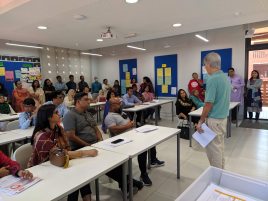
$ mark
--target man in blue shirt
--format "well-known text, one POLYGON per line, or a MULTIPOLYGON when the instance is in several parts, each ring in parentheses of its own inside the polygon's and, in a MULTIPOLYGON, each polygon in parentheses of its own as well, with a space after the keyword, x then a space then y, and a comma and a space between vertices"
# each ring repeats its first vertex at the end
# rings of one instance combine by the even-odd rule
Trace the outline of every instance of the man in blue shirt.
POLYGON ((91 86, 91 91, 93 99, 96 99, 99 94, 99 92, 102 88, 102 85, 99 81, 98 83, 98 78, 96 77, 94 77, 94 81, 91 86))
POLYGON ((36 113, 34 112, 36 108, 34 99, 30 98, 26 98, 23 102, 24 112, 20 113, 19 118, 19 127, 22 129, 26 129, 32 126, 35 126, 36 120, 36 113))
POLYGON ((197 131, 201 134, 204 132, 201 126, 207 119, 207 124, 210 129, 217 135, 210 143, 206 148, 206 152, 211 166, 213 166, 224 169, 224 165, 225 161, 224 156, 224 136, 226 132, 227 122, 227 117, 229 113, 230 98, 231 90, 231 86, 226 75, 221 71, 221 58, 219 54, 213 52, 206 55, 204 59, 204 64, 208 74, 209 74, 206 84, 205 105, 199 122, 196 127, 197 131))
POLYGON ((61 91, 65 93, 66 93, 66 92, 68 89, 65 83, 63 82, 62 81, 62 77, 58 75, 56 78, 58 82, 56 82, 54 86, 56 91, 61 91))
POLYGON ((61 118, 63 118, 65 114, 69 111, 66 106, 63 102, 64 98, 64 96, 61 91, 54 91, 56 92, 52 92, 51 97, 52 97, 52 101, 49 101, 43 104, 54 104, 56 106, 56 110, 57 110, 60 117, 61 118))

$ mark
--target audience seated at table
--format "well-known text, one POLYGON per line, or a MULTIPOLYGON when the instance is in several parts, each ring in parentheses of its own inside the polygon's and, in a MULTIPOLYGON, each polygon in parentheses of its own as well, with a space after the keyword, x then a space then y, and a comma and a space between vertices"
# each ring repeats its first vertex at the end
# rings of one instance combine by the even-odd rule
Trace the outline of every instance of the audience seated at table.
POLYGON ((30 98, 26 98, 23 103, 24 111, 25 112, 20 113, 19 116, 19 125, 20 129, 26 129, 32 126, 35 126, 36 122, 36 113, 34 112, 38 112, 36 110, 35 103, 34 99, 30 98))
POLYGON ((195 104, 197 110, 198 108, 199 110, 199 108, 204 106, 204 102, 200 99, 199 95, 199 91, 196 89, 195 89, 191 92, 193 93, 189 96, 193 103, 195 104))
MULTIPOLYGON (((97 142, 102 140, 102 135, 93 116, 86 110, 89 106, 89 99, 86 93, 79 93, 75 95, 75 108, 66 114, 63 120, 64 129, 70 143, 71 150, 75 151, 76 150, 84 147, 89 146, 97 142)), ((122 188, 122 167, 120 166, 107 173, 108 176, 112 178, 119 183, 119 187, 122 188)), ((133 180, 133 185, 138 188, 142 188, 141 182, 133 180)), ((75 192, 76 194, 78 197, 78 192, 75 192)), ((89 169, 90 172, 90 166, 89 169)))
POLYGON ((34 80, 31 87, 28 90, 30 94, 30 97, 34 99, 36 108, 38 108, 42 105, 44 104, 45 100, 45 94, 43 90, 40 86, 40 84, 38 80, 34 80))
MULTIPOLYGON (((57 110, 55 105, 51 104, 47 104, 49 105, 44 105, 39 108, 37 115, 37 119, 35 128, 31 139, 31 143, 33 147, 33 152, 30 158, 28 163, 28 167, 36 166, 49 160, 49 156, 50 150, 56 146, 60 148, 65 150, 68 154, 70 159, 85 157, 93 157, 97 156, 98 151, 94 149, 88 150, 82 150, 74 151, 69 148, 71 148, 65 135, 63 128, 57 124, 59 123, 60 117, 57 110)), ((91 192, 88 184, 80 189, 82 196, 83 200, 91 201, 91 192)), ((78 201, 78 191, 76 196, 76 192, 68 195, 68 201, 78 201)))
MULTIPOLYGON (((4 96, 2 95, 4 94, 0 94, 0 114, 15 114, 15 112, 11 106, 7 103, 4 96)), ((0 122, 0 131, 5 131, 6 129, 6 127, 9 122, 10 121, 4 121, 0 122)))
MULTIPOLYGON (((106 102, 106 98, 107 94, 105 97, 105 94, 103 90, 101 90, 100 89, 99 94, 97 98, 97 102, 106 102)), ((108 93, 108 92, 107 91, 107 93, 108 93)))
MULTIPOLYGON (((110 107, 109 112, 105 119, 105 124, 106 126, 109 130, 111 136, 115 136, 132 129, 134 128, 134 122, 130 120, 126 114, 122 114, 121 107, 121 103, 120 99, 116 98, 111 98, 108 102, 110 103, 110 107)), ((146 166, 147 164, 147 151, 144 152, 138 155, 138 160, 140 172, 141 172, 140 176, 140 180, 142 180, 144 185, 147 186, 151 186, 152 182, 148 175, 146 166)))
POLYGON ((133 95, 137 97, 140 101, 144 101, 143 98, 142 94, 138 91, 138 88, 136 84, 133 84, 132 87, 133 91, 133 95))
POLYGON ((89 98, 91 103, 95 103, 96 102, 95 98, 94 100, 90 91, 90 88, 87 86, 85 86, 83 91, 81 91, 87 94, 88 94, 88 98, 89 98))
POLYGON ((116 94, 116 96, 121 96, 121 87, 118 80, 115 80, 114 82, 113 89, 116 94))
POLYGON ((43 88, 45 95, 45 101, 48 102, 46 101, 51 101, 52 99, 52 94, 55 90, 55 86, 54 88, 53 84, 50 79, 45 79, 44 83, 43 88))
POLYGON ((195 89, 197 89, 199 93, 199 97, 203 102, 204 100, 204 96, 203 89, 204 85, 202 80, 198 78, 200 77, 198 75, 195 71, 193 74, 192 72, 192 79, 189 81, 188 86, 188 90, 189 94, 192 94, 192 91, 195 89))
POLYGON ((52 101, 49 101, 45 103, 46 105, 49 104, 54 104, 56 107, 56 109, 61 118, 65 117, 64 116, 68 111, 68 109, 64 103, 63 104, 64 97, 63 93, 60 91, 56 91, 52 93, 51 94, 52 101))
POLYGON ((64 99, 64 104, 68 107, 70 107, 74 105, 74 97, 76 93, 75 90, 71 89, 70 89, 64 99))
POLYGON ((15 111, 18 112, 22 112, 23 110, 23 101, 30 96, 30 95, 27 89, 23 88, 22 86, 22 82, 20 81, 15 81, 15 86, 17 87, 13 90, 12 97, 12 105, 15 111))
MULTIPOLYGON (((175 104, 176 108, 176 115, 177 115, 179 119, 188 120, 189 115, 188 114, 193 111, 196 110, 196 107, 192 101, 192 100, 188 98, 186 91, 182 89, 181 89, 178 91, 177 100, 175 104)), ((192 122, 196 123, 198 122, 198 118, 194 117, 192 118, 192 122)))
POLYGON ((18 177, 20 177, 26 179, 31 179, 33 178, 33 174, 30 171, 26 170, 22 170, 20 167, 19 163, 16 163, 18 162, 12 160, 8 157, 1 151, 0 152, 0 178, 2 178, 8 175, 12 175, 18 177))
MULTIPOLYGON (((144 103, 145 102, 150 102, 154 100, 154 95, 152 91, 152 87, 151 89, 150 85, 148 85, 145 87, 145 91, 142 94, 144 103)), ((155 109, 153 108, 149 108, 145 110, 144 113, 144 120, 148 118, 150 115, 150 119, 153 119, 153 115, 155 111, 155 109)))

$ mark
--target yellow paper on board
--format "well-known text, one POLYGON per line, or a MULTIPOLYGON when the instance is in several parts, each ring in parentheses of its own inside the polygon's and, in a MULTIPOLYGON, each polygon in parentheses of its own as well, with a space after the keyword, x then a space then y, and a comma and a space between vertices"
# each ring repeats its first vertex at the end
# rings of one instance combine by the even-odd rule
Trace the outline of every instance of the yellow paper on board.
POLYGON ((167 66, 167 64, 162 64, 162 68, 168 67, 167 66))
POLYGON ((0 76, 5 76, 5 67, 0 67, 0 76))
POLYGON ((168 85, 162 85, 162 93, 168 93, 168 85))
POLYGON ((130 80, 130 72, 126 72, 126 80, 130 80))
POLYGON ((165 68, 165 76, 167 77, 171 76, 171 68, 165 68))
POLYGON ((126 81, 126 87, 131 87, 131 81, 132 80, 128 79, 126 81))
POLYGON ((162 77, 163 75, 163 69, 162 68, 158 68, 157 71, 157 77, 162 77))

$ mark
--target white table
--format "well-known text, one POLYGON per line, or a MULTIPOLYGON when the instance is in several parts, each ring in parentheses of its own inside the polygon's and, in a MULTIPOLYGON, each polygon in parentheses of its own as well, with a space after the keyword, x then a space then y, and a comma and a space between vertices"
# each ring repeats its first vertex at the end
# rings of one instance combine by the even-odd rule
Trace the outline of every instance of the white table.
POLYGON ((171 103, 171 107, 172 121, 174 121, 173 100, 169 100, 159 99, 158 100, 151 102, 144 102, 143 104, 139 105, 135 105, 134 107, 130 108, 123 109, 124 112, 133 112, 134 114, 134 122, 136 122, 136 112, 145 110, 149 108, 155 108, 155 125, 158 125, 158 106, 169 103, 171 103))
MULTIPOLYGON (((127 200, 126 184, 127 162, 129 157, 125 155, 120 154, 104 150, 99 149, 98 156, 96 157, 89 157, 71 160, 70 161, 70 166, 66 169, 51 165, 50 162, 47 162, 33 167, 29 169, 34 175, 42 179, 42 180, 33 186, 27 189, 21 193, 11 197, 3 194, 0 194, 1 197, 6 201, 52 201, 61 199, 71 193, 77 190, 87 184, 97 179, 111 170, 123 164, 123 174, 124 200, 127 200)), ((86 147, 82 149, 92 149, 92 147, 86 147)))
POLYGON ((19 113, 14 113, 16 114, 0 114, 0 122, 7 121, 11 121, 20 119, 19 118, 19 113))
MULTIPOLYGON (((164 127, 158 127, 158 129, 147 133, 138 133, 135 129, 105 140, 92 145, 94 147, 122 154, 129 156, 128 168, 130 181, 132 180, 133 176, 132 171, 132 159, 138 155, 163 142, 176 135, 177 135, 177 178, 180 178, 180 138, 179 133, 180 135, 180 131, 179 129, 164 127), (120 138, 132 140, 131 142, 115 147, 107 146, 108 143, 115 140, 120 138)), ((132 192, 133 186, 131 181, 130 183, 129 191, 130 193, 130 197, 129 195, 130 200, 133 200, 133 196, 132 192)))
POLYGON ((100 111, 101 106, 103 106, 107 103, 105 102, 97 102, 95 103, 90 103, 90 106, 88 107, 96 107, 97 109, 97 123, 100 119, 101 122, 101 109, 100 111))
MULTIPOLYGON (((229 111, 229 115, 227 119, 227 138, 231 137, 231 120, 232 116, 231 113, 234 108, 236 108, 237 111, 236 116, 236 127, 238 127, 238 113, 240 102, 230 102, 229 111)), ((189 113, 189 122, 193 122, 192 121, 192 117, 201 117, 203 109, 203 107, 200 108, 194 111, 189 113)), ((192 144, 192 140, 193 128, 191 123, 190 123, 189 134, 189 145, 191 148, 192 144)))

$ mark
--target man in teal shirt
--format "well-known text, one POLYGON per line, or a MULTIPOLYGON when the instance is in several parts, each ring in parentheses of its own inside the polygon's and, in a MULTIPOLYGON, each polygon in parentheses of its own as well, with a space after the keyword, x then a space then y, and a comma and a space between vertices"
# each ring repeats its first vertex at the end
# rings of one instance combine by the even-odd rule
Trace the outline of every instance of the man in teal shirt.
POLYGON ((221 56, 213 52, 206 55, 204 59, 204 63, 206 70, 209 75, 207 79, 206 84, 205 105, 199 122, 196 128, 201 135, 203 132, 201 126, 207 118, 207 125, 212 131, 216 133, 216 137, 214 139, 206 148, 206 152, 211 166, 213 166, 224 169, 224 136, 226 132, 227 122, 227 117, 229 113, 230 96, 231 90, 231 86, 226 75, 221 71, 221 56))

